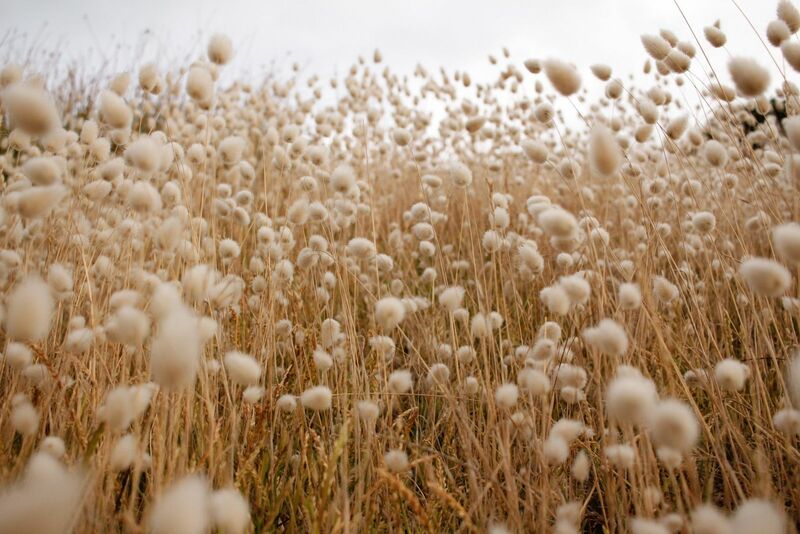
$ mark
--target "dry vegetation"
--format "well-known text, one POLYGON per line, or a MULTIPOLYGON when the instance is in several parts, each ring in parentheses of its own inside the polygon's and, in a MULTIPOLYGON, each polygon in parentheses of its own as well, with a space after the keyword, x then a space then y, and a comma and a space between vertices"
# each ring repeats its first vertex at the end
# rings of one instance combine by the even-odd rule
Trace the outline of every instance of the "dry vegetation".
POLYGON ((298 73, 258 85, 217 81, 235 50, 229 38, 214 35, 203 58, 174 72, 151 64, 77 89, 22 64, 2 68, 0 279, 3 295, 0 376, 0 533, 115 532, 186 533, 272 531, 600 532, 731 534, 795 532, 800 504, 800 356, 795 355, 800 314, 800 96, 790 78, 800 66, 800 12, 783 0, 766 32, 766 46, 780 47, 782 80, 769 79, 766 53, 708 66, 703 49, 726 46, 719 22, 690 42, 666 30, 642 36, 644 74, 626 83, 603 64, 584 70, 557 59, 516 61, 506 50, 495 59, 497 81, 476 85, 465 71, 393 75, 376 52, 338 79, 302 78, 298 73), (581 75, 604 81, 604 95, 588 95, 581 75), (680 88, 698 95, 691 110, 674 93, 680 88), (441 121, 422 111, 424 101, 439 106, 441 121))

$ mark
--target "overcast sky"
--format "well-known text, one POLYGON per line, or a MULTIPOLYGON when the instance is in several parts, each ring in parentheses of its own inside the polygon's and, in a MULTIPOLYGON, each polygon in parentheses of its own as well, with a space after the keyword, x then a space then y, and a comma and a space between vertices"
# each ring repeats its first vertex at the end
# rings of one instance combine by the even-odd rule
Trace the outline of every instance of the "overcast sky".
MULTIPOLYGON (((585 74, 590 64, 605 61, 621 74, 640 71, 645 56, 638 35, 668 27, 682 39, 694 40, 674 0, 462 0, 456 1, 412 0, 395 1, 385 0, 126 0, 4 0, 0 22, 0 36, 10 31, 17 32, 10 42, 0 43, 0 50, 15 50, 34 43, 43 48, 58 48, 63 60, 91 57, 93 61, 116 58, 115 69, 155 60, 165 65, 179 58, 201 55, 207 37, 218 30, 230 35, 238 52, 230 69, 257 73, 271 62, 287 67, 294 60, 323 76, 344 71, 359 54, 369 57, 376 46, 383 52, 384 62, 399 72, 410 72, 418 61, 430 68, 467 69, 477 81, 487 80, 492 70, 486 58, 489 53, 499 55, 501 46, 508 46, 514 59, 556 56, 577 64, 585 74)), ((678 0, 690 24, 702 41, 702 27, 720 19, 728 37, 727 51, 711 50, 712 63, 723 73, 728 53, 749 55, 773 69, 764 46, 732 0, 678 0)), ((774 0, 735 0, 762 36, 767 23, 776 15, 774 0)))

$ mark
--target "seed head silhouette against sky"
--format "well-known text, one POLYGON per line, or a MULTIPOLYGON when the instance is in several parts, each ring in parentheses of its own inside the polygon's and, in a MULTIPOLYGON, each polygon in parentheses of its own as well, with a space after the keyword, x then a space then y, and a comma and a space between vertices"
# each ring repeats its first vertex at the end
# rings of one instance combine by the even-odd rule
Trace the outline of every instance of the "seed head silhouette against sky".
MULTIPOLYGON (((236 48, 236 56, 229 69, 258 75, 264 68, 286 68, 294 62, 324 76, 344 72, 358 55, 369 57, 377 46, 388 64, 399 73, 410 72, 418 62, 430 69, 467 70, 477 82, 494 78, 488 54, 500 55, 501 46, 509 47, 511 59, 520 62, 529 57, 557 57, 576 64, 586 80, 590 64, 601 62, 614 66, 614 76, 640 72, 646 56, 638 37, 644 33, 657 33, 660 28, 669 28, 683 40, 699 39, 722 78, 727 79, 725 64, 729 54, 758 55, 762 62, 767 48, 779 64, 782 60, 772 47, 764 46, 759 38, 774 14, 759 0, 672 0, 541 0, 486 2, 482 0, 440 1, 419 0, 391 1, 353 0, 330 1, 210 0, 138 0, 134 2, 99 0, 6 0, 0 22, 0 35, 4 36, 7 51, 35 45, 43 49, 55 48, 71 59, 108 60, 111 68, 124 69, 154 60, 166 67, 178 60, 202 54, 207 37, 216 31, 230 35, 236 48), (726 49, 711 49, 703 39, 702 28, 719 18, 729 40, 726 49)), ((773 81, 778 79, 777 66, 772 64, 773 81)))

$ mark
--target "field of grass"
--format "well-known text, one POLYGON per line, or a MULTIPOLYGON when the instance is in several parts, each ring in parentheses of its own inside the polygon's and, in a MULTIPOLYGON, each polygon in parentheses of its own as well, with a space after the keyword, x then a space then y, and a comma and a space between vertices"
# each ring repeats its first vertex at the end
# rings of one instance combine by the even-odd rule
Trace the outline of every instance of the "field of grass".
POLYGON ((218 80, 237 47, 226 35, 213 35, 203 58, 167 69, 149 63, 131 72, 68 83, 26 64, 0 65, 0 292, 0 533, 119 532, 169 534, 216 532, 600 532, 729 534, 796 534, 800 508, 800 292, 800 92, 794 82, 800 69, 800 12, 784 0, 761 37, 783 57, 778 80, 764 67, 773 59, 763 49, 718 65, 708 65, 704 51, 727 46, 723 25, 711 24, 696 37, 684 27, 641 35, 642 72, 631 78, 607 65, 574 65, 565 58, 531 58, 504 51, 491 58, 497 78, 478 82, 458 69, 395 74, 377 52, 359 60, 339 79, 295 74, 267 77, 262 84, 218 80), (589 77, 602 81, 604 92, 586 91, 589 77), (695 95, 696 105, 676 96, 677 89, 695 95))

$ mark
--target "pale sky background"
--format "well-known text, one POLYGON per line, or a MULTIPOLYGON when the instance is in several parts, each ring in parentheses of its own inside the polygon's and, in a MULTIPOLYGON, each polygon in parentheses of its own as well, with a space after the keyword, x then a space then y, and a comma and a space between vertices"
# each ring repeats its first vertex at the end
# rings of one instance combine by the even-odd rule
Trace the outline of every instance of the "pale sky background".
MULTIPOLYGON (((476 82, 495 80, 497 67, 491 67, 486 57, 491 53, 499 57, 501 46, 507 46, 518 65, 527 57, 557 57, 576 63, 585 79, 590 78, 588 66, 599 61, 611 64, 617 76, 640 72, 646 56, 639 40, 640 34, 670 28, 683 40, 695 41, 673 0, 463 0, 457 1, 413 0, 396 1, 380 0, 275 1, 271 0, 3 0, 0 23, 0 62, 33 44, 43 49, 58 49, 62 63, 90 58, 92 63, 114 58, 112 69, 130 68, 154 60, 165 67, 188 57, 194 59, 203 53, 207 37, 218 30, 231 36, 237 53, 228 71, 258 74, 271 63, 284 69, 295 60, 309 71, 325 76, 344 72, 359 54, 369 58, 377 46, 394 72, 410 73, 418 61, 430 70, 445 65, 449 71, 468 70, 476 82)), ((761 41, 766 25, 775 15, 775 0, 735 0, 759 32, 755 33, 732 0, 678 0, 690 24, 705 47, 702 28, 719 18, 728 37, 727 50, 706 49, 723 80, 729 80, 725 66, 729 55, 749 55, 771 69, 775 81, 779 72, 761 41)), ((695 61, 692 69, 702 73, 695 61)), ((781 56, 771 51, 780 64, 781 56)))

